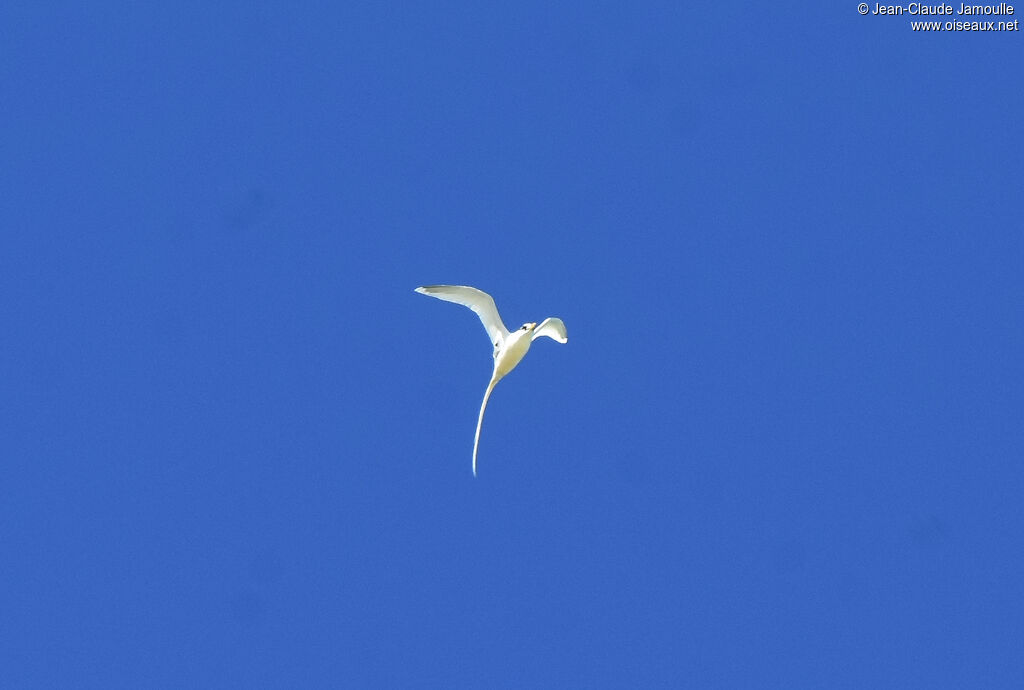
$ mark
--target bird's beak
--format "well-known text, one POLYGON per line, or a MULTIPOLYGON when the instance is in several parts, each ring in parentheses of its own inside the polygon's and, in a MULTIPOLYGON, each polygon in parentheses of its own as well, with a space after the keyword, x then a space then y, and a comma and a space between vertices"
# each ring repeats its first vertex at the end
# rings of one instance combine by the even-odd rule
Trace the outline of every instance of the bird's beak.
POLYGON ((529 328, 531 331, 535 329, 537 325, 537 323, 536 322, 532 322, 527 324, 529 328))

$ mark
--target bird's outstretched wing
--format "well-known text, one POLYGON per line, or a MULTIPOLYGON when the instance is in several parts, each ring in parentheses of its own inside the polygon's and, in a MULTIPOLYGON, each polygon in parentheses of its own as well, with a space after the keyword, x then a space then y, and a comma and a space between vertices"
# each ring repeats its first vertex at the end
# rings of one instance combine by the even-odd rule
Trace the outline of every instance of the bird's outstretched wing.
POLYGON ((484 292, 475 288, 466 286, 435 285, 415 288, 416 292, 468 307, 478 315, 487 332, 492 344, 501 344, 509 334, 498 313, 496 306, 492 297, 484 292))
POLYGON ((543 336, 549 337, 561 343, 567 343, 568 338, 566 328, 562 320, 556 317, 549 317, 534 329, 532 340, 534 340, 538 337, 543 336))

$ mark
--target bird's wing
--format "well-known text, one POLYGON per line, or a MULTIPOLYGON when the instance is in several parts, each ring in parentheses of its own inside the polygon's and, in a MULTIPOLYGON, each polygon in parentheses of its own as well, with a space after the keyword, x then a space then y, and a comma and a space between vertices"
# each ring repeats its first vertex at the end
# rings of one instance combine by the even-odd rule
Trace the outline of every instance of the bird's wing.
POLYGON ((549 337, 561 343, 567 343, 568 338, 566 328, 562 320, 556 317, 549 317, 534 329, 532 340, 534 340, 538 337, 543 336, 549 337))
POLYGON ((502 343, 509 333, 500 317, 493 299, 490 295, 473 287, 463 286, 435 285, 415 288, 416 292, 468 307, 478 315, 492 343, 496 345, 502 343))

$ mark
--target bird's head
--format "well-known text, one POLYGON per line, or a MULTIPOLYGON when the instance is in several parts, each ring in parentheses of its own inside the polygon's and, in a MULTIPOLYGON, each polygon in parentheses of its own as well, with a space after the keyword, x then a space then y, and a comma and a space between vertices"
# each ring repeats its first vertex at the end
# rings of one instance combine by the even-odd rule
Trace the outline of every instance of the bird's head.
POLYGON ((525 330, 528 331, 532 330, 536 328, 537 324, 536 322, 529 322, 522 325, 521 330, 525 330))

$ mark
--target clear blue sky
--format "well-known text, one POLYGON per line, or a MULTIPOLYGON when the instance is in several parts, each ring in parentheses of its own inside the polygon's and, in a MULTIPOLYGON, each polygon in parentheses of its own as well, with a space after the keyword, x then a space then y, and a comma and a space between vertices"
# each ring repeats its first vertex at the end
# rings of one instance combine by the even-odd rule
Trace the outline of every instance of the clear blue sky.
POLYGON ((350 687, 1024 687, 1024 394, 1021 33, 913 33, 909 17, 859 16, 855 3, 700 4, 424 4, 262 3, 173 5, 4 3, 0 14, 0 685, 13 688, 350 687), (469 472, 475 420, 492 362, 483 329, 470 311, 414 294, 416 285, 471 284, 492 293, 509 326, 557 314, 569 327, 568 345, 538 340, 524 362, 495 389, 483 430, 478 479, 469 472))

